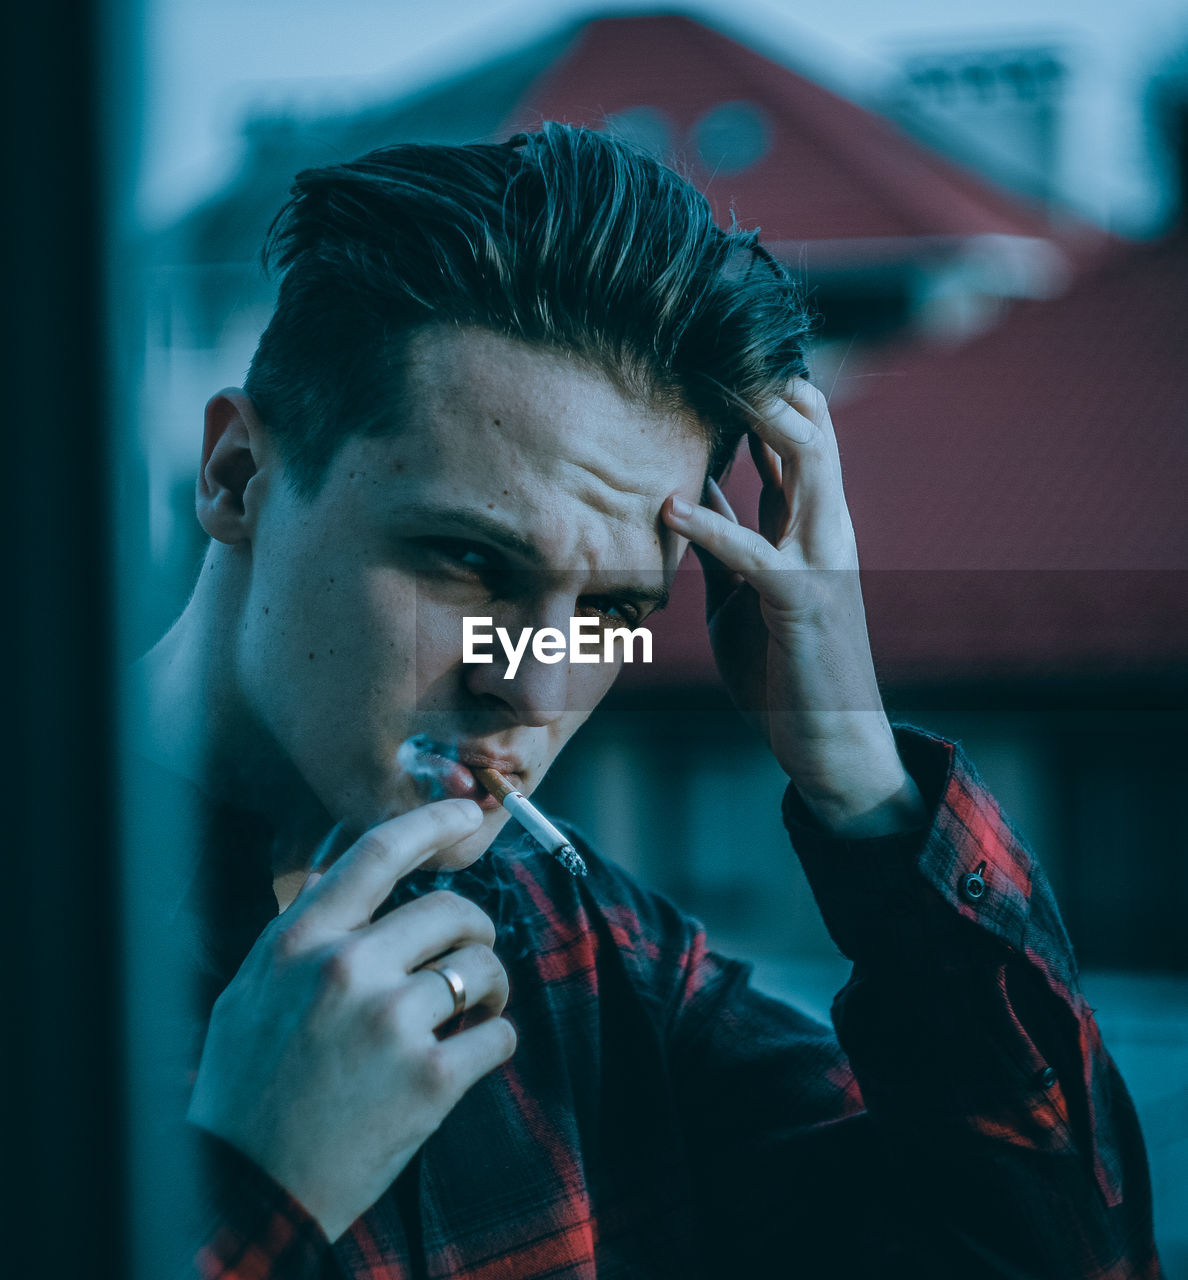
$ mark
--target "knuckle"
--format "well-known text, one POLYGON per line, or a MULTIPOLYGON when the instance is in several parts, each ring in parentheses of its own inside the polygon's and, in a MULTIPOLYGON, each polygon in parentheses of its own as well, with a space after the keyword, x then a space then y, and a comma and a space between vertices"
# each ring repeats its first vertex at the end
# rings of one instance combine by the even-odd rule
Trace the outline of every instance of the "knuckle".
POLYGON ((450 889, 436 889, 426 895, 425 900, 436 910, 440 910, 447 913, 458 909, 464 899, 450 889))
POLYGON ((816 411, 825 408, 827 402, 824 394, 819 388, 805 378, 797 377, 789 385, 789 392, 790 396, 816 411))
POLYGON ((424 897, 424 909, 444 926, 451 926, 461 922, 464 912, 464 900, 450 890, 439 889, 432 892, 424 897))
POLYGON ((764 561, 770 548, 770 544, 759 534, 752 530, 742 527, 739 533, 740 549, 749 557, 758 562, 764 561))
POLYGON ((427 1047, 417 1062, 416 1071, 416 1083, 418 1091, 429 1098, 439 1098, 449 1090, 449 1074, 445 1058, 439 1044, 435 1043, 427 1047))
POLYGON ((402 987, 371 1003, 365 1014, 367 1029, 374 1040, 380 1043, 400 1042, 407 1038, 410 1028, 410 1007, 406 990, 402 987))
POLYGON ((348 942, 339 945, 327 953, 321 962, 321 976, 323 988, 328 991, 343 992, 351 990, 358 980, 360 961, 357 947, 348 942))
POLYGON ((486 948, 490 948, 495 942, 497 935, 496 927, 490 917, 474 904, 470 904, 473 910, 473 932, 486 948))
POLYGON ((508 1061, 514 1054, 518 1044, 518 1034, 512 1023, 506 1018, 498 1018, 494 1025, 498 1029, 495 1034, 496 1042, 497 1064, 508 1061))
POLYGON ((376 828, 364 833, 356 842, 354 856, 358 861, 366 863, 374 863, 386 866, 390 861, 390 852, 388 843, 376 828))
POLYGON ((493 1013, 502 1013, 508 1004, 510 997, 510 985, 505 972, 501 974, 492 985, 492 994, 487 1003, 493 1013))
POLYGON ((429 818, 434 829, 439 832, 445 830, 451 829, 457 824, 458 816, 457 806, 448 804, 438 804, 427 807, 423 811, 429 818))
POLYGON ((271 937, 271 947, 275 960, 282 965, 288 965, 299 959, 309 948, 311 940, 311 929, 307 921, 300 917, 278 925, 271 937))
POLYGON ((495 993, 508 988, 508 978, 504 965, 489 947, 484 946, 477 949, 478 959, 482 977, 495 993))
POLYGON ((428 896, 432 901, 432 909, 439 913, 444 924, 459 934, 473 934, 478 937, 487 937, 490 942, 494 942, 495 932, 493 922, 475 903, 449 890, 439 890, 428 896))
POLYGON ((436 842, 448 837, 453 838, 462 827, 466 825, 465 809, 455 803, 445 803, 425 807, 420 811, 428 819, 431 829, 429 838, 436 842))

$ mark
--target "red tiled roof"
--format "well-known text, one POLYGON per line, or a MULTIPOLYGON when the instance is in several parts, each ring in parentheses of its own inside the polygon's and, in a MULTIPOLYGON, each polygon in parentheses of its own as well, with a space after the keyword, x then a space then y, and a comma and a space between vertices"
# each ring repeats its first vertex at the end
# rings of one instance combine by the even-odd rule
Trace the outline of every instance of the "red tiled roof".
MULTIPOLYGON (((949 351, 920 343, 881 351, 862 371, 860 395, 835 411, 849 498, 864 567, 871 630, 881 670, 891 680, 939 681, 1188 669, 1188 234, 1119 251, 1057 300, 1018 302, 994 330, 949 351)), ((681 574, 683 591, 657 626, 656 657, 671 664, 669 679, 698 681, 713 678, 692 574, 681 574)), ((752 467, 743 460, 727 488, 740 514, 754 511, 758 490, 752 467)))
POLYGON ((870 358, 860 381, 861 393, 838 411, 847 481, 867 567, 884 568, 1117 571, 1188 569, 1188 236, 1179 235, 1157 244, 1122 248, 1057 300, 1017 302, 995 329, 950 351, 923 346, 889 348, 870 358))
POLYGON ((644 106, 660 113, 668 123, 677 160, 690 166, 690 177, 708 194, 718 219, 728 224, 733 205, 746 226, 760 225, 766 242, 980 235, 1044 236, 1050 233, 1043 216, 909 139, 886 120, 727 37, 688 18, 668 16, 600 18, 581 28, 573 46, 530 85, 506 124, 508 129, 536 127, 545 118, 599 127, 611 116, 644 106), (721 104, 743 102, 757 107, 768 124, 768 150, 758 161, 736 173, 708 172, 698 159, 695 130, 705 114, 721 104))

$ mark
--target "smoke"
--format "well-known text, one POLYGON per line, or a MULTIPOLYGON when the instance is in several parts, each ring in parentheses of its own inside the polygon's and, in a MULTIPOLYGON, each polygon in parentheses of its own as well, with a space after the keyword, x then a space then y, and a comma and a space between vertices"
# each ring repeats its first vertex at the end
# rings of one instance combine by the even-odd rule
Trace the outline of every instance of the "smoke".
MULTIPOLYGON (((513 867, 531 858, 552 858, 518 823, 508 820, 489 848, 472 866, 459 870, 416 870, 403 878, 377 913, 377 917, 413 899, 440 890, 449 890, 474 902, 490 916, 497 932, 495 951, 505 963, 518 960, 535 948, 537 928, 535 910, 523 911, 523 893, 513 867)), ((420 732, 403 741, 396 754, 398 768, 413 780, 426 803, 447 797, 442 779, 458 758, 456 747, 420 732)))
POLYGON ((453 745, 436 741, 429 734, 421 733, 407 738, 396 751, 396 763, 401 772, 413 779, 425 797, 426 803, 446 798, 443 780, 449 765, 457 761, 457 751, 453 745))
POLYGON ((381 908, 376 917, 414 899, 439 890, 447 890, 473 901, 491 918, 496 930, 495 952, 506 964, 518 960, 535 949, 538 929, 535 911, 525 911, 523 893, 514 870, 515 864, 540 852, 528 835, 510 822, 486 852, 471 866, 460 870, 440 869, 418 869, 403 878, 396 886, 389 900, 381 908))

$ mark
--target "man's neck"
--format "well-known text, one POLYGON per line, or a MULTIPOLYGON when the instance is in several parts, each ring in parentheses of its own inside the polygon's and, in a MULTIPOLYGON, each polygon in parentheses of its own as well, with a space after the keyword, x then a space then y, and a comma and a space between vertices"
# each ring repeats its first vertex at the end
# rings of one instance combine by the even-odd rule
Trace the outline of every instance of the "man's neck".
POLYGON ((278 834, 272 860, 277 872, 291 872, 304 865, 334 822, 246 702, 240 690, 234 639, 240 633, 241 568, 232 549, 215 545, 209 553, 199 583, 187 607, 168 633, 135 664, 132 675, 141 712, 138 751, 162 766, 194 783, 201 791, 217 801, 264 814, 278 834))

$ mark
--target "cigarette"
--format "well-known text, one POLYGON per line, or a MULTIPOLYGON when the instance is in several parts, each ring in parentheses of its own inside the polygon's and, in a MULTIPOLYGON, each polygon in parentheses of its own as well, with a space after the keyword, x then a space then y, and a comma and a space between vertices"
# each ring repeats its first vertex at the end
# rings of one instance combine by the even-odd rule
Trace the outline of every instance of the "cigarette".
POLYGON ((493 768, 479 767, 472 770, 480 782, 544 849, 559 861, 574 876, 584 876, 588 873, 585 862, 569 840, 519 791, 500 773, 493 768))

